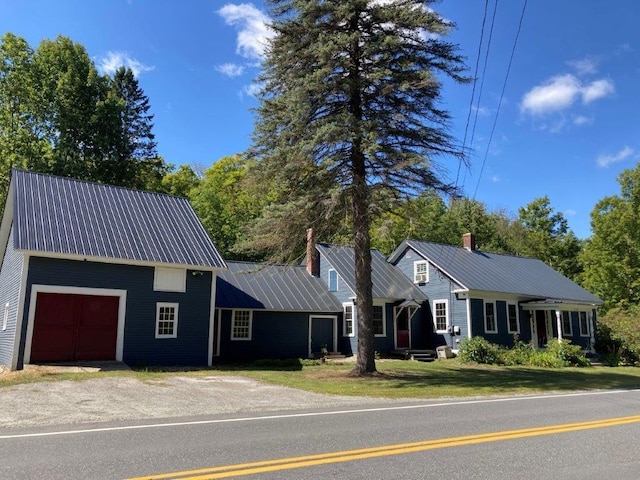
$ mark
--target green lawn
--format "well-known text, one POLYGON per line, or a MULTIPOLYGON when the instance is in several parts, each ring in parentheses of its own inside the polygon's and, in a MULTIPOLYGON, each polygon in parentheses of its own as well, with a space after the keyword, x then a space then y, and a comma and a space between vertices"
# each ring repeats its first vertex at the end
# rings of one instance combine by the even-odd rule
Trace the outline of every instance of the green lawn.
POLYGON ((138 378, 143 381, 171 375, 199 376, 204 375, 240 375, 273 384, 288 386, 313 392, 342 395, 399 398, 465 397, 480 395, 501 395, 597 389, 617 389, 640 388, 640 367, 601 367, 550 369, 519 367, 504 367, 462 364, 456 360, 439 361, 428 363, 394 360, 377 361, 378 374, 363 378, 357 378, 349 375, 354 363, 331 363, 312 365, 307 362, 259 363, 248 365, 222 365, 207 369, 190 369, 150 370, 84 373, 56 373, 38 369, 0 374, 0 387, 31 382, 69 380, 79 381, 105 376, 129 376, 138 378))

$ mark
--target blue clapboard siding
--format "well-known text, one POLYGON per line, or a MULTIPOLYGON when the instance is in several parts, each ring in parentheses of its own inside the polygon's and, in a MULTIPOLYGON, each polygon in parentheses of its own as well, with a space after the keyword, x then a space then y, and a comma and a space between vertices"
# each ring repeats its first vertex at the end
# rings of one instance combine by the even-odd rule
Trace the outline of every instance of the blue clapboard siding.
MULTIPOLYGON (((428 300, 425 306, 426 315, 423 315, 425 323, 424 334, 427 346, 431 348, 441 345, 448 345, 455 349, 458 349, 458 342, 467 337, 468 333, 466 299, 457 300, 453 291, 462 287, 428 261, 428 282, 416 285, 426 296, 428 300), (460 330, 460 335, 436 334, 432 310, 434 300, 447 300, 449 307, 449 318, 451 327, 458 326, 460 330)), ((414 280, 414 262, 426 259, 412 249, 408 247, 395 257, 394 263, 407 278, 414 280)))
POLYGON ((221 360, 244 360, 270 358, 308 358, 309 326, 309 313, 299 312, 278 312, 254 310, 252 314, 252 329, 251 340, 231 340, 232 310, 223 309, 219 311, 221 324, 219 356, 221 360))
POLYGON ((123 361, 131 365, 207 365, 210 315, 212 272, 206 272, 196 277, 187 271, 185 293, 153 291, 154 268, 148 267, 34 257, 30 257, 22 336, 20 344, 20 359, 23 359, 31 286, 35 284, 58 285, 77 287, 114 289, 127 290, 123 361), (179 304, 177 338, 165 339, 155 339, 156 302, 174 302, 179 304))
POLYGON ((0 271, 0 365, 12 366, 14 344, 15 340, 18 310, 20 288, 22 281, 22 275, 23 255, 15 251, 13 244, 13 227, 10 232, 8 242, 0 271), (4 321, 5 305, 9 304, 6 330, 2 331, 2 322, 4 321))

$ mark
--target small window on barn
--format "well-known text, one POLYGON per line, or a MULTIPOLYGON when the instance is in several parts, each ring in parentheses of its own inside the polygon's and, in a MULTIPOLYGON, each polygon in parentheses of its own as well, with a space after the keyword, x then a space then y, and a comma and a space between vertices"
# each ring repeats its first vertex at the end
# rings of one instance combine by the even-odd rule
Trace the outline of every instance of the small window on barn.
POLYGON ((354 337, 354 308, 353 304, 346 304, 342 307, 344 308, 343 321, 343 336, 354 337))
POLYGON ((484 304, 485 308, 485 333, 497 333, 497 323, 495 315, 495 303, 487 301, 486 300, 484 304))
POLYGON ((232 316, 232 323, 231 340, 251 340, 252 326, 252 310, 234 310, 232 316))
POLYGON ((509 333, 519 333, 520 329, 518 317, 518 309, 516 304, 507 304, 508 325, 508 329, 509 333))
POLYGON ((589 325, 588 321, 587 312, 579 312, 579 320, 580 336, 587 337, 589 336, 589 325))
POLYGON ((567 336, 571 336, 573 335, 572 331, 571 312, 567 311, 562 311, 562 331, 563 335, 567 336))
POLYGON ((374 336, 378 336, 381 337, 386 335, 385 328, 385 320, 384 307, 381 305, 373 305, 373 328, 374 336))
POLYGON ((178 303, 170 303, 158 302, 157 305, 156 328, 156 338, 160 339, 163 338, 177 338, 178 307, 178 303))
POLYGON ((8 322, 9 312, 9 308, 10 304, 8 303, 7 302, 5 306, 4 313, 2 327, 2 331, 6 331, 8 322))
POLYGON ((328 279, 329 291, 335 292, 338 291, 338 277, 337 273, 335 269, 329 269, 328 272, 328 279))
POLYGON ((154 273, 154 291, 182 292, 186 292, 186 270, 184 269, 165 267, 156 267, 154 273))
POLYGON ((414 283, 428 283, 428 265, 426 261, 414 261, 414 283))

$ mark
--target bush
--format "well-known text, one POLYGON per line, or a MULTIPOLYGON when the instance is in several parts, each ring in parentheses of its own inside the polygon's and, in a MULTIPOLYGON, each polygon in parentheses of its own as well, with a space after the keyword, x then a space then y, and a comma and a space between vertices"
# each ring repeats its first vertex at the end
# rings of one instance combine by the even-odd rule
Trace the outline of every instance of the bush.
POLYGON ((631 306, 624 308, 615 308, 609 311, 599 319, 596 331, 596 341, 595 348, 598 353, 612 360, 618 359, 619 362, 635 365, 640 364, 640 306, 631 306))
POLYGON ((483 337, 476 336, 474 337, 465 339, 461 342, 458 354, 462 362, 468 363, 491 364, 502 364, 503 362, 502 348, 489 342, 483 337))
POLYGON ((552 339, 546 346, 546 351, 560 360, 562 364, 561 366, 570 366, 585 367, 591 365, 588 359, 585 358, 580 346, 576 345, 572 345, 570 340, 563 339, 561 343, 556 339, 552 339))

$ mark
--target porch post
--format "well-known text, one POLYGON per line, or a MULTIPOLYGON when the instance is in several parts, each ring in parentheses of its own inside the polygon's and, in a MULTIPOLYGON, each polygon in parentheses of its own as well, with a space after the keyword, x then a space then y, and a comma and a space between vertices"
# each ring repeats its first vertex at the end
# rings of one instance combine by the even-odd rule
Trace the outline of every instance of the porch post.
POLYGON ((556 312, 556 316, 558 335, 558 339, 559 343, 562 343, 562 330, 561 311, 556 309, 555 314, 556 312))
POLYGON ((589 350, 591 353, 595 353, 595 349, 594 347, 595 343, 594 332, 593 313, 593 309, 591 309, 588 313, 589 330, 590 334, 590 343, 589 350))

